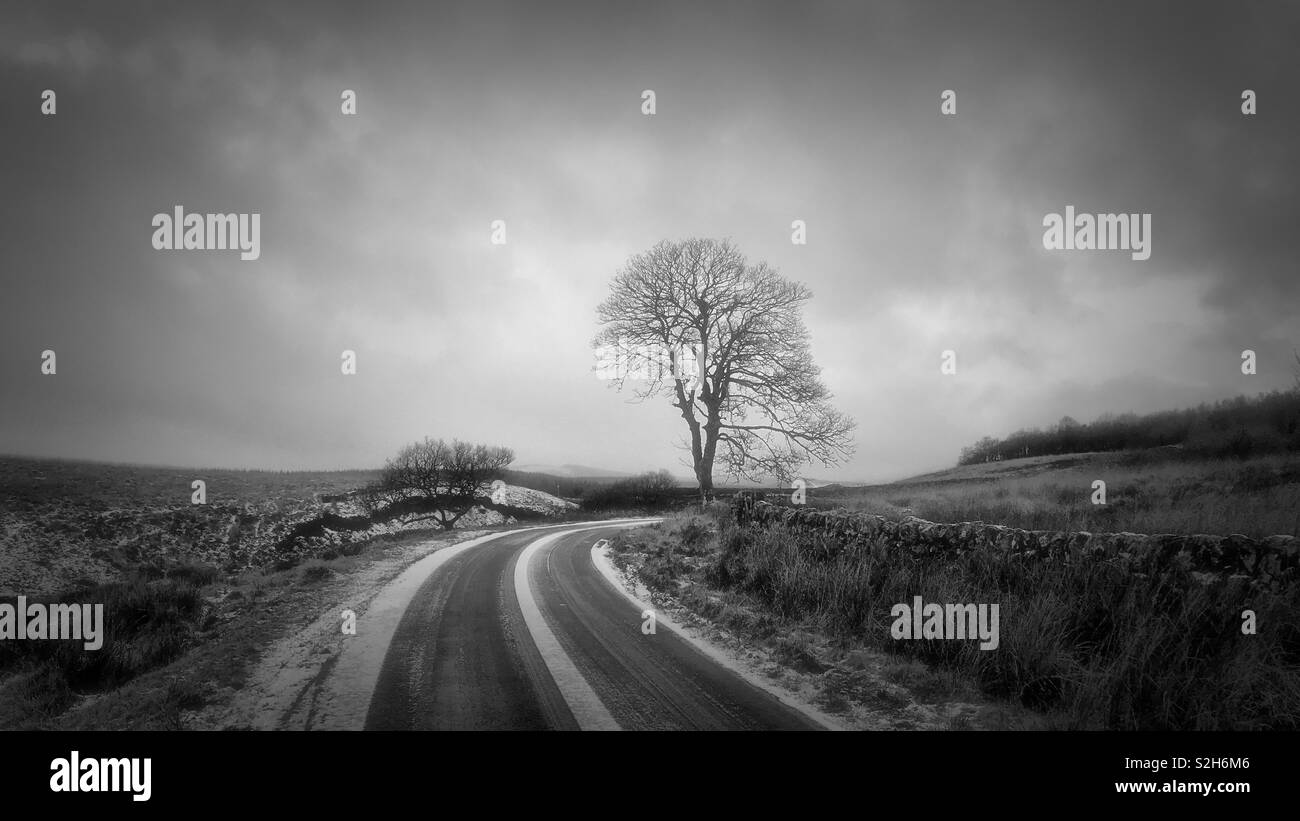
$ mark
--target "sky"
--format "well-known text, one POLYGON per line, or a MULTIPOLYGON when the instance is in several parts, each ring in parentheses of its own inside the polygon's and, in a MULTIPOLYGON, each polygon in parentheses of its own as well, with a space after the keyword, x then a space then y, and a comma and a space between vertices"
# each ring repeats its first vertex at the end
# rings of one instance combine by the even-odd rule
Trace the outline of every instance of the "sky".
POLYGON ((582 464, 627 471, 667 468, 685 476, 682 421, 664 399, 636 403, 592 374, 597 305, 626 259, 664 239, 723 238, 813 290, 803 316, 834 405, 858 420, 855 457, 840 466, 807 468, 818 479, 885 481, 949 466, 977 438, 1101 414, 1174 408, 1293 385, 1300 285, 1295 262, 1299 146, 1300 5, 1279 3, 366 3, 153 5, 8 3, 0 33, 0 386, 0 453, 185 466, 314 469, 378 466, 404 444, 430 435, 511 446, 520 465, 582 464), (1042 219, 1070 205, 1079 212, 1151 214, 1151 257, 1139 262, 1123 251, 1046 250, 1042 219), (155 250, 152 219, 180 205, 188 212, 260 213, 260 257, 243 261, 237 251, 155 250), (1257 374, 1241 373, 1242 350, 1257 352, 1257 374), (805 220, 807 244, 791 243, 791 221, 805 220), (956 352, 957 373, 940 373, 942 351, 956 352), (1242 114, 1242 90, 1256 92, 1257 114, 1242 114), (356 374, 342 374, 342 351, 356 352, 356 374), (341 111, 343 90, 356 92, 356 115, 341 111), (56 91, 56 113, 42 114, 43 90, 56 91), (505 245, 491 243, 493 220, 505 221, 505 245), (941 113, 943 91, 955 91, 956 114, 941 113), (56 352, 56 374, 42 374, 43 351, 56 352), (641 111, 645 89, 655 91, 655 113, 641 111))

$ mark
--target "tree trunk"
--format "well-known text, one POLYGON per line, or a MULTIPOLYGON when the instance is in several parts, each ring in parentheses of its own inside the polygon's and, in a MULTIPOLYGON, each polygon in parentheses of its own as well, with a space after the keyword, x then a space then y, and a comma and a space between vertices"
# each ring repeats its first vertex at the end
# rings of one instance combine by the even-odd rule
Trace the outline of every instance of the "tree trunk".
POLYGON ((701 505, 706 504, 711 498, 713 493, 712 470, 712 464, 705 464, 702 459, 696 469, 696 475, 699 486, 701 501, 701 505))
POLYGON ((714 465, 717 441, 717 431, 705 426, 705 441, 696 465, 696 475, 699 483, 702 503, 706 503, 712 499, 714 488, 712 474, 714 465))
POLYGON ((703 441, 699 453, 696 472, 700 485, 702 499, 706 502, 712 498, 714 490, 712 476, 721 424, 718 403, 709 402, 709 414, 705 423, 702 427, 703 441))

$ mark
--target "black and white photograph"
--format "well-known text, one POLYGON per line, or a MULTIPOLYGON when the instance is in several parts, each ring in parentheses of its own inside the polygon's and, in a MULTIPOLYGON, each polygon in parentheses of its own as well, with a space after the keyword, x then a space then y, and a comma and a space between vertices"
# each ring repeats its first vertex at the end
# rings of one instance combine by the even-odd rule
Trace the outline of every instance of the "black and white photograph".
MULTIPOLYGON (((1300 708, 1300 6, 1294 2, 903 0, 779 2, 79 2, 0 0, 0 735, 7 777, 55 805, 145 807, 181 797, 176 755, 242 756, 252 779, 303 749, 379 762, 455 748, 492 759, 511 747, 597 769, 607 757, 701 775, 696 757, 848 755, 883 779, 919 778, 889 750, 961 748, 963 760, 1077 755, 1080 771, 1054 785, 1056 801, 1133 792, 1184 793, 1230 813, 1267 773, 1293 762, 1300 708)), ((971 782, 1032 786, 1000 765, 971 782)))

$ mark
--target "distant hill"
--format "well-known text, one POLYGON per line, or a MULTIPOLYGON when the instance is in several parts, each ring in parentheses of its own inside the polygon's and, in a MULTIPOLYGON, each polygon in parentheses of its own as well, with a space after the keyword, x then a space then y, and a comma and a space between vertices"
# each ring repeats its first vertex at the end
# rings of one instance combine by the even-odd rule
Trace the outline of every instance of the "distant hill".
MULTIPOLYGON (((504 478, 508 483, 539 490, 568 499, 581 497, 591 490, 637 476, 641 474, 574 464, 553 465, 528 464, 510 468, 504 472, 504 478)), ((695 486, 694 478, 673 474, 674 480, 683 487, 695 486)))
POLYGON ((630 472, 611 470, 589 466, 574 464, 551 465, 539 464, 515 465, 512 470, 518 472, 538 474, 563 478, 607 478, 611 479, 624 478, 634 475, 630 472))
POLYGON ((1254 397, 1240 396, 1191 408, 1144 414, 1107 414, 1090 423, 1080 423, 1068 416, 1049 428, 1022 429, 1002 438, 986 437, 961 451, 959 466, 1033 457, 1096 452, 1132 451, 1163 447, 1181 447, 1200 456, 1247 458, 1253 455, 1300 451, 1300 390, 1259 394, 1254 397))
POLYGON ((897 520, 913 515, 930 521, 949 523, 979 521, 1033 530, 1233 535, 1238 532, 1256 539, 1276 535, 1300 536, 1300 452, 1264 452, 1240 459, 1205 456, 1187 447, 1166 446, 1147 449, 1037 456, 969 464, 883 484, 852 488, 831 485, 808 492, 808 505, 863 511, 897 520), (1106 482, 1106 504, 1093 503, 1094 482, 1099 479, 1106 482))
POLYGON ((510 485, 538 490, 564 499, 573 500, 581 497, 593 489, 604 486, 628 477, 631 474, 623 474, 611 471, 602 471, 603 475, 568 475, 524 469, 511 468, 502 472, 503 480, 510 485))

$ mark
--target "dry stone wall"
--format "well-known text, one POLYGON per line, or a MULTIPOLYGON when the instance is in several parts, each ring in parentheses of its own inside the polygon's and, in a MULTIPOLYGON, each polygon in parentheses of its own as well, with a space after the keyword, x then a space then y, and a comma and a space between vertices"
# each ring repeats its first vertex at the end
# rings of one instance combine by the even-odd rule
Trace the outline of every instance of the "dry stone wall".
POLYGON ((744 525, 770 526, 778 523, 800 534, 825 536, 817 541, 819 549, 830 555, 875 546, 906 550, 919 557, 959 556, 966 551, 985 551, 1030 561, 1071 561, 1124 559, 1135 572, 1157 573, 1183 562, 1193 572, 1249 578, 1250 582, 1276 589, 1300 584, 1300 540, 1290 536, 1275 536, 1260 540, 1240 536, 1032 531, 981 522, 942 524, 911 517, 897 522, 872 514, 775 505, 743 494, 732 505, 737 522, 744 525))

